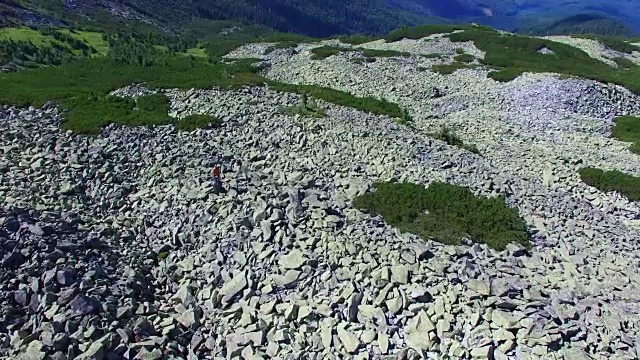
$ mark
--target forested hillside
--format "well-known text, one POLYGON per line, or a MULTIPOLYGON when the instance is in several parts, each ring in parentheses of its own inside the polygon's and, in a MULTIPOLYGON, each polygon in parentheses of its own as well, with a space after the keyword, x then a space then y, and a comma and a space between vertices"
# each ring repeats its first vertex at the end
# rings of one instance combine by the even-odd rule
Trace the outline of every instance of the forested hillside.
POLYGON ((540 34, 575 33, 587 32, 603 35, 625 35, 631 32, 640 32, 640 3, 632 1, 616 0, 604 2, 597 0, 591 0, 564 2, 553 0, 453 0, 446 1, 432 0, 385 0, 392 6, 422 15, 443 17, 458 23, 463 22, 476 22, 505 30, 540 34))
POLYGON ((103 2, 89 1, 80 3, 64 2, 49 2, 41 0, 24 1, 8 3, 0 11, 0 18, 4 18, 4 23, 28 23, 38 14, 41 23, 48 23, 58 20, 65 22, 86 23, 86 16, 102 24, 111 15, 116 17, 139 20, 174 30, 181 25, 197 19, 232 20, 253 24, 260 24, 280 31, 293 32, 313 36, 326 36, 349 33, 365 33, 382 34, 400 26, 447 21, 420 14, 410 13, 387 4, 382 0, 357 0, 346 2, 334 0, 325 1, 315 0, 222 0, 218 1, 202 0, 158 0, 151 3, 147 0, 108 0, 103 2))
POLYGON ((633 29, 625 24, 614 19, 592 14, 581 14, 572 16, 556 21, 538 21, 540 20, 526 22, 520 28, 514 29, 519 32, 534 35, 559 35, 582 34, 593 34, 609 36, 630 36, 634 35, 633 29))
POLYGON ((31 26, 87 25, 98 23, 102 26, 113 26, 113 18, 135 20, 173 31, 194 20, 233 20, 248 24, 258 24, 282 31, 320 37, 354 33, 383 34, 403 25, 415 25, 429 23, 462 23, 475 22, 501 29, 532 34, 557 34, 586 33, 604 35, 628 35, 640 31, 640 5, 616 0, 606 6, 590 1, 575 3, 561 3, 545 0, 526 1, 502 0, 479 1, 469 0, 438 1, 432 0, 357 0, 345 2, 336 0, 174 0, 105 0, 71 1, 11 0, 0 3, 0 26, 23 24, 31 26))

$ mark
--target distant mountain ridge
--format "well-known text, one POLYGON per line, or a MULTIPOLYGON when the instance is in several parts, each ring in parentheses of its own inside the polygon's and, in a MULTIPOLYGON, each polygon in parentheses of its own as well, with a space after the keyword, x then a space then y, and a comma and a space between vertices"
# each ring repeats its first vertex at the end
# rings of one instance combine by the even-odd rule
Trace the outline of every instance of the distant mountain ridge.
POLYGON ((618 0, 610 0, 606 2, 598 0, 565 1, 549 0, 450 0, 446 1, 432 0, 385 0, 389 5, 419 14, 442 17, 452 20, 471 22, 475 22, 507 30, 542 29, 546 27, 552 28, 559 22, 563 22, 570 18, 575 23, 576 17, 585 16, 598 19, 627 28, 629 32, 640 33, 640 1, 618 0))

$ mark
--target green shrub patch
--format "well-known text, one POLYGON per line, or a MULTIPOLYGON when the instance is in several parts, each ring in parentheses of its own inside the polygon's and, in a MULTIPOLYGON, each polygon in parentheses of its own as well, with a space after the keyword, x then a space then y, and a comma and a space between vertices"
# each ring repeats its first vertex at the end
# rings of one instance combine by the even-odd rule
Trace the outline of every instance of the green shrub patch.
POLYGON ((335 104, 368 112, 379 115, 386 115, 393 118, 402 119, 405 115, 399 106, 384 99, 378 99, 371 97, 358 97, 346 92, 330 88, 313 85, 303 85, 289 84, 271 81, 269 84, 270 88, 277 91, 288 92, 303 94, 335 104))
POLYGON ((443 141, 449 145, 458 147, 466 150, 479 155, 479 151, 474 144, 466 144, 459 138, 455 132, 446 127, 442 127, 438 133, 432 134, 430 136, 436 139, 443 141))
POLYGON ((599 41, 602 44, 608 48, 616 51, 630 54, 634 51, 640 51, 640 47, 632 44, 626 40, 621 38, 610 36, 602 36, 583 34, 578 35, 574 35, 573 37, 590 39, 599 41))
POLYGON ((437 64, 432 66, 431 69, 433 71, 445 75, 451 74, 458 70, 463 69, 471 69, 479 67, 474 64, 469 64, 457 62, 454 62, 450 64, 437 64))
POLYGON ((353 35, 349 36, 339 36, 338 38, 341 42, 353 45, 358 45, 369 42, 375 41, 380 39, 379 37, 375 37, 367 35, 353 35))
POLYGON ((194 114, 186 117, 175 122, 176 128, 180 131, 192 131, 199 128, 214 127, 218 126, 220 124, 220 120, 215 117, 210 115, 198 114, 194 114))
POLYGON ((636 67, 637 65, 632 61, 627 58, 623 57, 617 57, 612 60, 621 68, 626 69, 630 69, 636 67))
POLYGON ((162 95, 152 95, 139 97, 137 101, 133 99, 108 96, 84 95, 86 96, 69 99, 65 101, 68 111, 64 113, 65 120, 63 127, 83 134, 95 134, 100 132, 102 127, 111 123, 122 125, 135 126, 160 125, 169 124, 172 120, 167 113, 166 98, 162 95))
POLYGON ((160 63, 148 66, 118 62, 105 58, 84 59, 56 67, 51 67, 0 74, 0 103, 22 106, 32 105, 38 107, 50 100, 56 101, 62 108, 67 110, 63 127, 80 133, 95 134, 100 132, 101 127, 111 123, 126 125, 142 125, 165 124, 171 121, 168 117, 166 99, 160 94, 139 98, 137 103, 131 99, 121 99, 106 95, 113 90, 132 83, 142 83, 151 88, 176 88, 187 89, 191 88, 234 87, 263 84, 266 80, 257 74, 257 70, 252 65, 252 61, 239 61, 232 63, 213 63, 181 57, 168 57, 160 63))
POLYGON ((484 31, 488 31, 495 32, 495 30, 489 27, 483 26, 478 26, 469 24, 461 25, 453 25, 432 24, 426 25, 414 27, 404 27, 393 31, 383 38, 388 42, 395 42, 404 39, 420 39, 434 34, 449 33, 459 30, 473 30, 480 29, 484 31))
POLYGON ((320 47, 314 48, 310 51, 313 53, 312 60, 319 60, 324 59, 342 52, 353 51, 353 49, 344 47, 328 46, 324 46, 320 47))
POLYGON ((525 72, 547 72, 577 76, 603 82, 609 82, 621 85, 636 93, 640 93, 640 67, 636 66, 629 68, 615 68, 601 61, 591 57, 581 49, 565 44, 544 39, 518 35, 504 34, 496 32, 474 29, 455 33, 448 35, 451 41, 458 42, 473 41, 476 47, 485 52, 485 57, 481 62, 496 69, 496 71, 489 73, 490 77, 498 81, 509 81, 525 72), (544 54, 540 50, 545 48, 552 51, 544 54))
POLYGON ((352 201, 355 207, 375 215, 381 215, 388 224, 401 230, 415 234, 424 238, 431 238, 446 244, 460 244, 463 238, 469 238, 476 242, 483 243, 496 250, 504 250, 507 244, 514 242, 530 247, 526 225, 519 215, 517 210, 506 206, 503 199, 476 196, 468 188, 442 183, 433 183, 428 187, 411 183, 379 182, 374 185, 375 191, 357 197, 352 201))
POLYGON ((632 201, 640 201, 640 178, 632 176, 616 170, 610 171, 605 171, 595 168, 583 168, 579 170, 579 174, 583 182, 602 191, 616 191, 625 196, 632 201))
POLYGON ((469 63, 473 62, 475 58, 473 55, 469 54, 460 54, 454 57, 454 59, 455 61, 463 63, 469 63))
POLYGON ((367 49, 362 50, 363 56, 364 56, 368 58, 391 57, 407 57, 411 56, 411 54, 407 52, 403 52, 391 50, 383 50, 367 49))
POLYGON ((629 149, 636 154, 640 154, 640 118, 633 116, 621 116, 614 119, 615 125, 612 129, 612 137, 625 142, 633 142, 629 149))
POLYGON ((615 124, 612 130, 611 137, 615 138, 621 141, 627 142, 631 142, 632 144, 629 148, 630 151, 636 154, 640 154, 640 118, 633 116, 619 116, 614 119, 615 124))
POLYGON ((318 47, 311 50, 313 54, 312 59, 317 60, 324 59, 342 52, 356 52, 361 51, 363 56, 366 58, 393 57, 408 57, 412 55, 407 52, 403 52, 391 50, 384 50, 366 49, 352 48, 332 46, 321 46, 323 47, 318 47))

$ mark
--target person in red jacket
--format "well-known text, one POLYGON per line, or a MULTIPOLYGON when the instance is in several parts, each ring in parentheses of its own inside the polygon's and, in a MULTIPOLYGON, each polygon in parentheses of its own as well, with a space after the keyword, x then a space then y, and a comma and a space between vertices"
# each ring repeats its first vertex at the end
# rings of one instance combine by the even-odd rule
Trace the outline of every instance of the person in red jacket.
POLYGON ((220 171, 220 166, 216 165, 215 165, 212 171, 213 176, 214 180, 219 179, 220 177, 221 169, 220 171))
POLYGON ((219 165, 215 165, 212 171, 214 184, 214 192, 218 194, 222 189, 222 185, 220 177, 221 171, 221 170, 219 165))

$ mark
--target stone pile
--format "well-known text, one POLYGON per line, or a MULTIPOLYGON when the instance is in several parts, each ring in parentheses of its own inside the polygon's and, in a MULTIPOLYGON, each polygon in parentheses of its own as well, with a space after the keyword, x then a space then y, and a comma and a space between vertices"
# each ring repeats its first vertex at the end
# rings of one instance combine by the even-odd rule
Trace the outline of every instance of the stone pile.
MULTIPOLYGON (((391 119, 319 102, 328 116, 318 119, 280 114, 278 108, 299 103, 298 96, 264 89, 165 91, 174 117, 206 112, 223 120, 219 128, 181 133, 171 125, 152 128, 107 127, 99 136, 83 137, 60 129, 60 115, 50 106, 40 109, 0 108, 0 354, 15 359, 504 359, 637 359, 640 355, 639 234, 627 221, 638 218, 638 205, 580 184, 574 171, 587 164, 637 171, 638 160, 624 150, 623 144, 607 139, 604 124, 613 112, 635 111, 634 98, 623 90, 611 98, 583 83, 578 98, 512 95, 537 81, 566 95, 571 84, 546 75, 532 75, 503 86, 486 79, 482 70, 461 71, 447 77, 418 69, 429 58, 381 59, 372 64, 356 65, 338 56, 314 62, 302 46, 298 53, 276 51, 268 56, 266 75, 291 82, 325 84, 360 95, 382 96, 407 108, 416 119, 415 128, 398 125, 391 119), (502 196, 526 218, 534 246, 530 251, 514 244, 501 253, 475 243, 452 247, 405 234, 352 207, 352 198, 369 190, 373 182, 393 179, 426 184, 439 180, 467 186, 481 196, 502 196), (456 126, 461 138, 479 144, 480 156, 432 139, 428 134, 441 125, 456 126), (567 117, 541 116, 529 127, 518 126, 537 108, 545 109, 567 109, 567 117), (596 99, 613 104, 610 112, 589 112, 579 99, 596 99), (221 162, 224 193, 214 193, 210 163, 221 162), (594 126, 564 125, 583 120, 594 126), (433 86, 443 93, 433 97, 433 86)), ((148 90, 128 88, 114 92, 121 96, 135 96, 148 90)), ((247 54, 258 45, 238 50, 247 54)))

